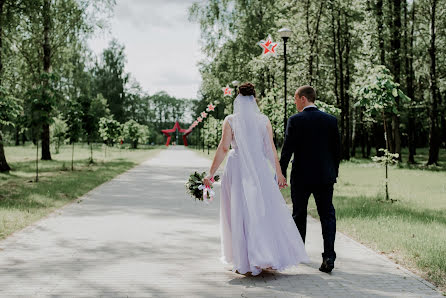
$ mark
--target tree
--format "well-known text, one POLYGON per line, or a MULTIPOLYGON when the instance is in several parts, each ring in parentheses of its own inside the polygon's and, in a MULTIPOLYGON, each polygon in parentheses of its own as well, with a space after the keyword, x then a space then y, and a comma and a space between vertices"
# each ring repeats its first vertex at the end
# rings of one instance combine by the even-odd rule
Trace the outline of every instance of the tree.
MULTIPOLYGON (((390 52, 391 56, 390 63, 390 69, 396 83, 400 84, 401 66, 401 4, 402 0, 393 0, 388 2, 390 3, 392 13, 392 20, 390 36, 391 38, 390 45, 390 52)), ((398 153, 401 159, 401 143, 400 126, 400 122, 399 115, 395 113, 392 116, 392 138, 390 141, 390 146, 392 153, 398 153)), ((396 104, 398 109, 399 103, 399 99, 400 98, 396 97, 396 104)))
POLYGON ((40 96, 33 99, 41 101, 34 106, 40 108, 42 133, 41 137, 42 141, 42 160, 51 160, 50 145, 50 127, 53 110, 57 101, 54 97, 54 91, 58 76, 56 74, 55 68, 60 67, 55 61, 58 57, 59 52, 63 50, 71 41, 76 40, 79 36, 79 32, 87 30, 84 17, 85 9, 80 3, 72 0, 57 1, 47 0, 38 0, 38 3, 31 1, 27 4, 26 17, 22 23, 23 29, 22 36, 30 36, 30 38, 21 40, 22 53, 35 73, 36 83, 40 85, 40 96), (39 44, 42 48, 37 50, 39 44))
POLYGON ((137 149, 138 143, 146 143, 148 134, 148 130, 147 126, 142 125, 138 123, 134 120, 129 120, 124 124, 123 128, 123 132, 124 138, 130 142, 133 149, 137 149))
POLYGON ((68 100, 68 105, 65 117, 67 125, 67 131, 66 133, 70 143, 72 146, 72 151, 71 170, 74 171, 74 153, 75 143, 79 141, 83 131, 82 126, 82 120, 83 116, 82 107, 80 103, 74 99, 68 100))
POLYGON ((125 111, 125 119, 133 119, 141 124, 148 124, 150 119, 149 112, 149 99, 147 95, 143 92, 142 88, 139 83, 135 80, 129 80, 129 82, 126 86, 125 92, 126 96, 126 100, 124 105, 125 111))
POLYGON ((365 107, 365 114, 366 112, 371 120, 373 116, 381 116, 382 118, 385 134, 386 148, 379 148, 384 153, 383 156, 378 156, 374 158, 374 161, 383 163, 385 166, 386 200, 389 200, 388 185, 388 167, 391 158, 399 158, 399 153, 390 153, 389 146, 390 148, 389 129, 387 117, 388 118, 399 113, 398 109, 400 106, 397 102, 396 98, 400 98, 402 101, 400 104, 409 102, 410 100, 402 91, 399 87, 399 84, 395 82, 389 70, 383 66, 378 66, 373 71, 371 75, 373 79, 359 91, 360 100, 357 104, 365 107))
POLYGON ((389 186, 388 171, 388 167, 390 164, 394 164, 398 162, 399 154, 397 153, 390 153, 388 149, 385 149, 381 148, 380 151, 384 153, 380 156, 376 156, 372 157, 372 160, 385 166, 385 191, 386 201, 389 201, 389 199, 392 203, 396 200, 391 200, 389 194, 389 189, 388 184, 389 186))
POLYGON ((114 143, 118 142, 121 140, 122 132, 122 126, 118 121, 114 120, 112 115, 109 116, 100 118, 99 123, 99 132, 102 139, 105 143, 107 145, 114 145, 114 143))
POLYGON ((50 135, 52 143, 55 145, 55 150, 57 155, 60 151, 60 146, 65 143, 67 128, 68 130, 67 124, 64 119, 62 119, 60 115, 58 117, 54 117, 50 129, 51 135, 50 135))
MULTIPOLYGON (((6 91, 1 86, 1 80, 0 83, 0 172, 5 172, 10 170, 10 166, 8 164, 6 160, 4 149, 3 139, 2 132, 2 127, 10 125, 14 125, 14 121, 16 117, 20 114, 21 108, 18 100, 10 95, 6 93, 6 91)), ((1 74, 1 68, 0 71, 1 74)))
POLYGON ((87 135, 87 139, 90 145, 90 163, 93 163, 93 142, 98 139, 99 135, 99 122, 101 118, 108 116, 110 112, 108 108, 107 101, 101 94, 99 94, 93 98, 91 102, 89 103, 87 112, 85 114, 85 118, 84 123, 86 123, 85 131, 87 135))
POLYGON ((413 100, 409 108, 408 115, 408 144, 409 150, 408 163, 413 164, 415 163, 416 146, 416 135, 415 131, 416 127, 415 111, 415 92, 414 83, 415 73, 413 65, 414 61, 414 40, 415 18, 415 6, 416 8, 415 0, 412 4, 411 12, 409 11, 407 2, 405 0, 404 7, 404 29, 405 27, 404 36, 405 60, 406 86, 406 90, 407 96, 413 100), (408 16, 410 12, 411 16, 408 16))
POLYGON ((103 51, 100 61, 97 62, 94 69, 94 90, 95 94, 101 94, 106 100, 111 113, 117 121, 122 123, 126 121, 126 116, 125 105, 126 101, 125 86, 128 82, 129 76, 125 73, 124 68, 126 59, 124 51, 124 46, 119 44, 116 40, 110 41, 110 43, 108 48, 103 51))
POLYGON ((18 99, 13 96, 5 86, 5 81, 4 77, 5 73, 4 64, 4 56, 10 54, 10 50, 8 46, 4 48, 4 31, 7 31, 14 27, 15 23, 12 19, 15 11, 11 11, 15 8, 14 1, 0 0, 0 172, 5 172, 10 170, 10 167, 7 162, 4 150, 4 147, 2 131, 5 126, 14 126, 14 121, 21 112, 22 108, 18 99))
POLYGON ((440 93, 438 89, 437 64, 437 54, 436 33, 437 29, 436 27, 437 9, 438 0, 430 0, 430 11, 428 15, 430 19, 430 39, 428 53, 429 51, 430 65, 430 74, 429 78, 430 84, 430 103, 429 116, 430 120, 429 143, 429 158, 426 165, 438 164, 439 152, 441 141, 441 136, 439 115, 440 97, 440 93))

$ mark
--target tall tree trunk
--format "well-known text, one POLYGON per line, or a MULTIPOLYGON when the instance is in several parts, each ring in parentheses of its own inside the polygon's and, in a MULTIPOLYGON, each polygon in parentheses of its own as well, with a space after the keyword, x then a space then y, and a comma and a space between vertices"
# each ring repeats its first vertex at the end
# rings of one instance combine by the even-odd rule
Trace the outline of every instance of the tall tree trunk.
POLYGON ((357 131, 356 122, 357 124, 356 117, 356 110, 354 107, 351 112, 352 125, 351 142, 351 151, 350 155, 351 157, 355 157, 356 153, 357 137, 357 131))
MULTIPOLYGON (((375 8, 376 8, 376 13, 377 31, 379 51, 379 60, 381 65, 386 65, 385 52, 384 29, 384 23, 383 4, 383 0, 377 0, 375 8)), ((382 152, 379 151, 379 148, 383 148, 385 145, 385 141, 380 129, 376 124, 373 124, 373 136, 375 144, 376 154, 378 156, 382 156, 382 152)))
POLYGON ((341 46, 341 8, 338 8, 337 15, 337 35, 336 33, 338 55, 339 65, 339 74, 340 72, 339 81, 339 89, 340 101, 341 113, 340 117, 341 135, 342 154, 341 155, 342 159, 348 159, 349 152, 348 139, 346 120, 347 120, 349 111, 345 109, 345 103, 346 99, 345 99, 344 66, 344 62, 343 58, 344 46, 341 46))
POLYGON ((345 151, 344 152, 344 158, 348 160, 350 159, 350 154, 349 150, 352 143, 352 137, 350 119, 350 95, 349 93, 351 77, 350 74, 350 36, 348 18, 349 17, 347 13, 345 13, 344 20, 344 26, 346 31, 345 36, 345 43, 346 47, 345 58, 345 66, 346 70, 344 90, 345 95, 344 96, 345 101, 344 102, 344 108, 346 112, 345 117, 346 117, 345 122, 345 141, 346 143, 344 147, 345 151))
MULTIPOLYGON (((50 95, 48 91, 49 87, 49 77, 51 65, 51 48, 49 36, 51 28, 51 19, 50 14, 51 4, 51 0, 44 0, 43 7, 43 35, 44 39, 43 44, 43 68, 44 74, 42 90, 43 102, 47 102, 50 100, 48 98, 50 95)), ((42 147, 41 160, 51 160, 50 145, 50 127, 49 120, 45 123, 42 123, 42 130, 41 139, 42 147)), ((44 118, 48 118, 51 111, 51 107, 48 103, 45 105, 47 110, 43 112, 48 115, 44 118)))
MULTIPOLYGON (((2 50, 3 42, 2 44, 3 30, 2 32, 3 24, 3 9, 5 1, 6 0, 0 0, 0 88, 2 84, 3 67, 2 58, 3 48, 2 50)), ((10 170, 10 166, 8 164, 6 160, 4 149, 3 139, 2 134, 2 127, 0 124, 0 172, 6 172, 10 170)))
MULTIPOLYGON (((400 83, 401 61, 400 57, 401 47, 401 4, 402 0, 393 0, 392 3, 393 18, 391 40, 391 63, 392 71, 396 83, 400 83)), ((399 154, 399 160, 401 160, 401 148, 400 121, 398 114, 392 114, 392 140, 391 144, 392 152, 399 154)), ((396 104, 398 111, 400 108, 400 102, 399 97, 396 97, 396 104)))
POLYGON ((20 144, 20 132, 19 134, 20 129, 18 125, 16 125, 15 130, 15 146, 19 146, 20 144))
POLYGON ((446 150, 446 120, 444 115, 446 115, 446 103, 443 102, 444 98, 444 96, 443 98, 439 92, 439 105, 441 108, 440 115, 442 115, 444 116, 439 118, 441 118, 440 125, 440 131, 441 136, 440 145, 441 148, 441 143, 443 143, 445 147, 444 147, 446 150))
POLYGON ((0 172, 6 172, 10 170, 11 169, 6 160, 4 149, 3 139, 1 130, 1 126, 0 128, 0 172))
POLYGON ((366 126, 364 125, 363 114, 363 108, 361 107, 359 107, 359 127, 360 137, 361 153, 363 158, 365 158, 367 157, 366 150, 366 142, 367 144, 366 137, 367 137, 366 126))
MULTIPOLYGON (((408 6, 406 1, 404 5, 405 35, 405 43, 406 55, 405 64, 407 96, 411 99, 412 102, 415 101, 414 86, 413 84, 415 75, 414 76, 413 61, 413 45, 414 35, 415 13, 415 0, 412 4, 410 33, 409 33, 408 6)), ((413 108, 409 108, 408 117, 408 144, 409 150, 408 163, 413 164, 415 163, 416 147, 416 125, 415 114, 413 108)))
POLYGON ((320 1, 320 6, 316 18, 315 22, 316 22, 315 26, 313 30, 311 30, 310 25, 310 20, 315 19, 309 16, 310 8, 311 5, 309 0, 307 0, 306 15, 306 27, 307 35, 309 39, 309 44, 310 46, 308 60, 308 66, 309 84, 312 85, 314 84, 314 69, 313 65, 314 61, 314 57, 318 55, 318 51, 313 49, 315 48, 318 49, 317 44, 318 37, 319 31, 319 26, 325 1, 320 1))
POLYGON ((336 99, 336 103, 339 108, 340 103, 340 99, 338 89, 338 77, 337 56, 337 37, 336 33, 335 16, 335 10, 333 2, 331 6, 332 10, 332 17, 331 19, 333 44, 332 48, 334 72, 334 90, 336 99))
POLYGON ((385 49, 383 33, 384 32, 383 27, 383 0, 377 0, 376 5, 377 26, 378 39, 379 49, 380 59, 380 63, 381 65, 385 65, 385 49))
POLYGON ((349 65, 350 45, 350 35, 348 25, 348 17, 347 13, 338 8, 337 30, 338 30, 337 38, 338 44, 338 54, 340 78, 340 91, 339 89, 341 108, 341 130, 342 154, 342 159, 347 160, 350 158, 351 132, 350 125, 350 97, 348 92, 350 85, 350 69, 349 65), (343 16, 343 26, 341 26, 341 20, 343 16), (342 47, 341 44, 341 37, 342 39, 342 47), (342 29, 346 31, 341 32, 342 29))
POLYGON ((429 145, 429 156, 428 160, 427 165, 438 164, 439 152, 440 147, 441 139, 438 120, 438 92, 437 85, 436 62, 436 29, 435 25, 437 0, 432 0, 431 10, 430 39, 429 53, 430 59, 430 96, 431 104, 429 116, 430 116, 430 129, 429 136, 430 134, 429 145))

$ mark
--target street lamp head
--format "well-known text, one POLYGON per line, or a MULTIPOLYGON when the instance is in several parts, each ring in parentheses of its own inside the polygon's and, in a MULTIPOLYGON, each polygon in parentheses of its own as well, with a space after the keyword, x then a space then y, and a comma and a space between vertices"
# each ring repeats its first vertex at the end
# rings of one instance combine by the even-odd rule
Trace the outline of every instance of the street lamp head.
POLYGON ((240 83, 239 81, 235 80, 233 82, 232 80, 232 85, 236 87, 238 87, 240 83))
POLYGON ((290 36, 291 38, 292 32, 289 28, 285 28, 285 27, 278 30, 278 32, 281 38, 285 40, 286 41, 290 36))

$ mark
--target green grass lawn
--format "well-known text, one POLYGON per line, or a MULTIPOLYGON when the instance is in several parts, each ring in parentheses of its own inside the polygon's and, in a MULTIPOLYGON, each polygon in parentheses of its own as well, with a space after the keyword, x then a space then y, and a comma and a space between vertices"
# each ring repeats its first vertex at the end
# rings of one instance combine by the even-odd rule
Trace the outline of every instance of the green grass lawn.
POLYGON ((81 196, 97 186, 109 180, 159 152, 159 147, 133 150, 112 148, 107 148, 107 155, 101 145, 96 145, 93 152, 94 164, 89 164, 90 148, 86 145, 76 145, 75 154, 74 171, 71 171, 71 146, 63 146, 58 154, 52 153, 52 161, 39 161, 39 182, 34 182, 35 176, 35 162, 36 146, 6 147, 6 155, 12 171, 0 174, 0 240, 23 228, 53 211, 81 196))
MULTIPOLYGON (((338 230, 385 255, 427 279, 437 285, 441 290, 446 291, 446 171, 442 170, 446 163, 446 150, 441 150, 441 162, 440 167, 426 168, 424 164, 427 157, 427 150, 420 149, 417 158, 420 164, 414 167, 408 168, 404 163, 400 166, 394 166, 390 168, 389 177, 389 189, 391 198, 398 201, 391 203, 384 202, 384 168, 368 160, 362 159, 355 159, 341 164, 339 182, 335 185, 334 204, 336 209, 337 225, 338 230)), ((318 218, 316 207, 313 199, 310 199, 309 212, 313 217, 318 218)), ((291 204, 290 195, 290 188, 282 191, 287 202, 291 204)), ((215 151, 211 151, 208 156, 207 150, 199 154, 212 158, 215 151)), ((404 151, 402 160, 407 160, 404 151)))

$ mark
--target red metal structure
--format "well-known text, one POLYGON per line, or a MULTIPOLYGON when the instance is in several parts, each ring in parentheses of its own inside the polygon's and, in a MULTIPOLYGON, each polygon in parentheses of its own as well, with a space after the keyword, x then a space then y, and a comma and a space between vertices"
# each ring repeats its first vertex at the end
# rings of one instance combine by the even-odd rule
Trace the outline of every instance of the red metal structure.
POLYGON ((182 129, 178 121, 177 120, 173 128, 172 129, 168 129, 162 130, 160 131, 166 136, 167 136, 166 146, 169 146, 171 139, 171 133, 175 133, 177 129, 180 133, 183 133, 183 137, 182 135, 184 146, 188 146, 187 140, 187 136, 192 132, 192 128, 186 129, 182 129))

